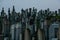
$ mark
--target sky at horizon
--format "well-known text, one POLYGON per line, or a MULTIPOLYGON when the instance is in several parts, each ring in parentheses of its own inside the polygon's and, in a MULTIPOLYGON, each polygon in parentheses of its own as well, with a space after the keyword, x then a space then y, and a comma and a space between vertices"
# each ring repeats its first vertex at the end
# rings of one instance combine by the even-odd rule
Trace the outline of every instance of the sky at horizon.
POLYGON ((58 4, 60 4, 60 0, 0 0, 0 13, 2 9, 3 6, 6 13, 7 10, 8 12, 8 8, 10 8, 12 12, 12 8, 14 4, 16 11, 16 12, 20 12, 22 8, 24 9, 29 8, 33 8, 33 7, 37 8, 37 10, 50 8, 50 10, 56 10, 60 9, 60 5, 58 4))

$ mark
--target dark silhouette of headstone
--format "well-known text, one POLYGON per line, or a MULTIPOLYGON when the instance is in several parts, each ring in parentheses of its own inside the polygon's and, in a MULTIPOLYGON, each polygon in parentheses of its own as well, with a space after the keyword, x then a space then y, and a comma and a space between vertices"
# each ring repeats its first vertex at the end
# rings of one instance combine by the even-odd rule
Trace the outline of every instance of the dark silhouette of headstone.
POLYGON ((58 13, 60 14, 60 9, 58 9, 58 13))

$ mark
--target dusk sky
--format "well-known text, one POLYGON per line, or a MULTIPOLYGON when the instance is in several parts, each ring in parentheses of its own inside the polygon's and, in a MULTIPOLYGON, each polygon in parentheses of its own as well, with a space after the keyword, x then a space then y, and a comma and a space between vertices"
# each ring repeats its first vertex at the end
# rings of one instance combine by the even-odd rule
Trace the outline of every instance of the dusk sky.
POLYGON ((13 4, 14 5, 17 12, 18 12, 23 8, 24 9, 29 8, 33 8, 34 7, 38 9, 38 10, 43 9, 51 8, 49 9, 52 10, 58 10, 60 7, 60 0, 0 0, 0 13, 3 6, 5 10, 5 12, 9 10, 8 9, 9 7, 12 11, 13 4))

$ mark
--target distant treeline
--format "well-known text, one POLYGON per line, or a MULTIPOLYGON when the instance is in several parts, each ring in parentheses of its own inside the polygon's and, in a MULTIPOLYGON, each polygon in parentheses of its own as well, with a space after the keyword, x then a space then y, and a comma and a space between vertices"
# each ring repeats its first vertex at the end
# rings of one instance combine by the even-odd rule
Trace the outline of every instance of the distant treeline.
POLYGON ((14 5, 12 10, 11 12, 9 7, 8 12, 8 16, 5 12, 3 7, 2 10, 0 13, 1 13, 0 17, 0 21, 2 18, 6 18, 9 22, 13 23, 16 22, 20 22, 18 21, 22 20, 22 18, 26 19, 25 21, 27 21, 27 19, 33 19, 32 20, 31 22, 33 23, 34 20, 35 22, 35 19, 39 20, 43 19, 44 20, 45 19, 51 21, 56 21, 56 20, 60 21, 60 9, 54 11, 50 11, 50 9, 48 7, 46 10, 42 10, 42 9, 37 12, 37 9, 33 7, 34 8, 29 8, 24 10, 22 7, 21 12, 18 12, 18 14, 15 10, 15 9, 14 5))

